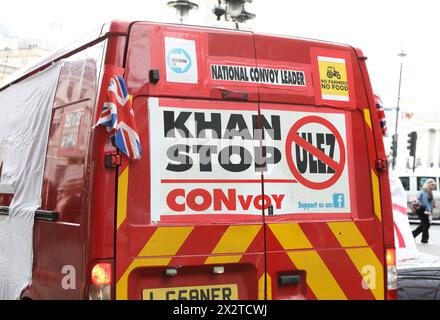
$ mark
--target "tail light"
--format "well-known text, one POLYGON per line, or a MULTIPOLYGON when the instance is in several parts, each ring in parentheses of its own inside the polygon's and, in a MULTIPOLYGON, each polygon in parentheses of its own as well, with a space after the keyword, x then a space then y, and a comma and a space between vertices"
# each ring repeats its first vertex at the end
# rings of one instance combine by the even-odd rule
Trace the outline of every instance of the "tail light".
POLYGON ((113 264, 109 262, 99 262, 94 265, 91 270, 90 278, 89 297, 90 300, 109 300, 112 298, 113 276, 113 264))
POLYGON ((386 255, 387 277, 387 289, 386 296, 387 300, 397 300, 398 281, 396 263, 396 252, 395 248, 387 248, 386 251, 386 255))

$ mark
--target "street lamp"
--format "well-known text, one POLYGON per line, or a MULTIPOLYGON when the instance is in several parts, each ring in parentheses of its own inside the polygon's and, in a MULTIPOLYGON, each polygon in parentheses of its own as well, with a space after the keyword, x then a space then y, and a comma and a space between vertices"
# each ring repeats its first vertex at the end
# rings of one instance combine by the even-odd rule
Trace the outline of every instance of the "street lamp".
POLYGON ((169 1, 167 4, 170 8, 174 8, 176 11, 177 17, 180 21, 181 23, 188 17, 189 13, 189 11, 194 9, 198 10, 198 5, 187 0, 179 0, 175 1, 169 1))
POLYGON ((244 23, 249 20, 253 19, 257 16, 252 13, 246 11, 245 7, 245 3, 250 3, 254 0, 218 0, 218 5, 216 5, 212 12, 217 16, 217 20, 220 20, 221 17, 224 16, 225 21, 232 20, 235 24, 237 31, 239 28, 239 23, 244 23), (224 7, 221 5, 225 5, 224 7))
POLYGON ((219 1, 219 4, 214 7, 213 11, 212 11, 217 18, 218 21, 220 21, 221 17, 225 15, 226 13, 226 9, 222 7, 222 6, 219 1))
POLYGON ((257 16, 254 14, 246 11, 244 7, 243 6, 242 12, 236 17, 234 17, 232 18, 234 22, 243 23, 244 23, 248 20, 251 20, 255 18, 257 16))
MULTIPOLYGON (((399 56, 401 60, 400 69, 399 83, 398 92, 398 96, 396 112, 396 122, 395 127, 396 145, 396 149, 397 147, 398 128, 399 116, 400 107, 401 95, 401 85, 403 66, 403 62, 404 58, 408 55, 404 52, 403 47, 402 48, 401 52, 397 55, 399 56)), ((393 155, 392 164, 393 170, 394 170, 396 163, 396 155, 393 155)))
POLYGON ((248 12, 245 9, 243 5, 242 11, 239 15, 235 17, 231 17, 236 26, 236 29, 239 30, 239 23, 244 23, 248 20, 254 19, 256 16, 255 14, 248 12))
POLYGON ((243 10, 244 3, 250 3, 254 0, 220 0, 221 3, 223 3, 227 4, 227 14, 232 18, 238 17, 242 12, 243 10))

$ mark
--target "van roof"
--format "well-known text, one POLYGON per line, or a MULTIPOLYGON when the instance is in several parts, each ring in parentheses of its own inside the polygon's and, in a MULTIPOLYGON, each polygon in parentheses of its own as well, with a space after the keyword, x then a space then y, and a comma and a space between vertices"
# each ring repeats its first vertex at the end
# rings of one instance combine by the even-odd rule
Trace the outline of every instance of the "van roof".
MULTIPOLYGON (((127 21, 115 20, 104 24, 99 28, 94 30, 84 37, 81 38, 64 47, 55 50, 42 57, 35 62, 20 69, 5 80, 0 81, 0 91, 38 72, 43 70, 55 62, 69 56, 74 53, 92 45, 110 35, 126 35, 129 33, 131 26, 135 23, 142 22, 160 25, 178 26, 184 28, 195 28, 223 30, 229 31, 233 33, 239 32, 250 33, 250 31, 236 30, 232 29, 206 26, 192 25, 184 25, 169 23, 158 23, 147 21, 127 21)), ((359 52, 360 50, 345 44, 331 42, 327 41, 284 35, 260 33, 253 33, 260 35, 272 36, 277 38, 292 39, 300 39, 305 41, 316 42, 336 47, 351 48, 359 52)))

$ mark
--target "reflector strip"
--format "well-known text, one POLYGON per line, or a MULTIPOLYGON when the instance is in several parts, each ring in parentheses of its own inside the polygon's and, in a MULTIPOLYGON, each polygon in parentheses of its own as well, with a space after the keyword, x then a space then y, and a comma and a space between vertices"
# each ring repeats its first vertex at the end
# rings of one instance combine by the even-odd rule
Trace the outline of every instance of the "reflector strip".
POLYGON ((212 252, 212 254, 221 254, 242 253, 246 252, 252 242, 262 227, 263 226, 257 225, 252 225, 248 226, 230 226, 220 240, 212 252))
POLYGON ((118 178, 118 184, 117 207, 117 230, 122 224, 126 219, 127 207, 127 202, 128 186, 129 168, 127 165, 127 167, 118 178))
POLYGON ((382 221, 381 202, 380 195, 379 180, 377 174, 372 170, 371 169, 372 185, 373 190, 374 210, 376 215, 380 221, 382 221))
POLYGON ((292 261, 296 266, 298 270, 306 270, 306 282, 318 300, 346 300, 347 298, 324 262, 316 251, 312 250, 310 251, 305 251, 289 252, 288 255, 292 261))
POLYGON ((372 130, 372 126, 371 115, 369 109, 364 109, 364 118, 366 123, 370 129, 371 130, 372 130))
POLYGON ((355 249, 347 249, 346 251, 353 263, 356 267, 364 280, 364 284, 368 287, 366 290, 370 289, 375 297, 375 298, 380 300, 384 299, 384 270, 382 265, 378 259, 374 252, 371 248, 357 248, 355 249))
POLYGON ((267 272, 266 274, 266 283, 267 281, 266 287, 267 293, 266 297, 267 295, 267 300, 272 300, 272 281, 270 276, 267 272))
POLYGON ((304 249, 309 249, 314 248, 310 242, 301 228, 298 223, 290 223, 288 224, 270 224, 269 227, 285 250, 304 249))
POLYGON ((263 274, 260 278, 258 282, 258 300, 265 300, 265 274, 263 274))
POLYGON ((139 267, 145 267, 164 266, 168 265, 172 258, 153 258, 151 259, 135 259, 130 265, 122 276, 117 283, 116 288, 116 299, 121 300, 128 300, 128 277, 133 270, 139 267))
POLYGON ((329 227, 341 245, 341 246, 345 248, 350 247, 364 247, 369 246, 361 233, 354 222, 334 222, 332 223, 328 223, 329 227))
POLYGON ((267 299, 268 300, 272 300, 272 283, 270 275, 268 273, 264 273, 260 278, 258 282, 258 300, 265 300, 266 297, 267 299), (265 298, 265 281, 267 282, 266 286, 267 294, 265 298))
POLYGON ((174 256, 185 241, 194 228, 195 227, 159 227, 151 237, 139 254, 140 257, 153 256, 174 256))
MULTIPOLYGON (((157 228, 153 235, 149 239, 142 250, 139 252, 138 256, 174 256, 186 240, 193 229, 193 227, 163 227, 161 228, 157 228)), ((128 285, 128 277, 133 270, 139 267, 164 266, 168 265, 172 259, 172 258, 134 259, 118 282, 116 291, 117 295, 117 299, 127 299, 128 285)))
POLYGON ((234 255, 230 256, 211 256, 206 259, 205 264, 214 264, 233 263, 238 263, 240 260, 242 256, 243 255, 234 255))

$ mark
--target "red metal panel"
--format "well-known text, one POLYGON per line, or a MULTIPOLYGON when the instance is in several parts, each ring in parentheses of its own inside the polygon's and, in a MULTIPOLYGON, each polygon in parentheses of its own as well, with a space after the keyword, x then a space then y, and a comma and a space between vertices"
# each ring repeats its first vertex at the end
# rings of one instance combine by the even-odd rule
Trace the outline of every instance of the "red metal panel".
MULTIPOLYGON (((385 246, 394 246, 394 236, 391 194, 390 189, 388 173, 388 167, 382 172, 378 172, 375 167, 375 163, 371 165, 373 169, 378 175, 380 183, 380 189, 382 209, 382 222, 385 246)), ((376 159, 386 160, 387 156, 385 152, 377 107, 376 108, 373 90, 366 90, 367 93, 366 98, 367 100, 365 106, 370 110, 372 121, 374 140, 374 147, 376 151, 376 159)), ((359 59, 359 65, 360 75, 366 88, 371 88, 371 84, 367 68, 365 59, 359 59)), ((359 57, 365 57, 361 50, 357 49, 356 52, 359 57)))
MULTIPOLYGON (((272 295, 274 299, 308 299, 315 295, 314 290, 321 290, 315 283, 313 288, 303 281, 295 286, 282 286, 278 284, 277 277, 284 274, 300 274, 309 280, 314 277, 313 271, 303 267, 297 268, 292 260, 296 257, 296 252, 300 255, 306 251, 323 262, 329 274, 327 281, 337 283, 341 292, 347 299, 370 299, 375 298, 372 291, 363 289, 361 285, 363 280, 356 257, 352 258, 330 230, 326 222, 345 221, 351 223, 356 222, 356 227, 362 235, 366 246, 376 255, 370 258, 384 264, 381 223, 376 217, 373 207, 372 187, 370 177, 371 168, 368 160, 365 156, 366 142, 366 132, 363 115, 358 111, 345 111, 347 136, 346 140, 348 155, 351 202, 351 211, 349 215, 328 213, 292 214, 277 214, 265 217, 267 237, 266 249, 267 253, 267 272, 272 278, 272 295), (276 236, 271 230, 271 226, 282 223, 298 225, 309 244, 303 248, 287 249, 282 247, 276 236)), ((303 106, 299 108, 298 106, 280 105, 260 103, 260 108, 263 115, 269 109, 272 113, 278 110, 293 110, 290 112, 306 111, 324 114, 329 111, 328 109, 303 106)), ((383 273, 385 269, 381 267, 377 272, 383 273)), ((290 178, 288 171, 285 178, 290 178)))
POLYGON ((113 258, 114 250, 113 240, 114 234, 115 173, 104 167, 103 148, 96 148, 97 145, 103 146, 107 138, 105 130, 97 133, 91 130, 100 109, 95 107, 100 90, 101 64, 104 53, 104 42, 88 48, 75 48, 70 55, 66 53, 67 58, 62 69, 56 93, 47 154, 42 194, 42 209, 58 212, 58 222, 39 222, 35 223, 34 244, 34 268, 32 286, 22 295, 30 298, 53 299, 83 299, 86 291, 90 259, 113 258), (68 272, 72 277, 73 286, 67 289, 62 287, 63 280, 67 273, 65 267, 70 268, 68 272))
MULTIPOLYGON (((200 286, 210 284, 237 284, 239 288, 239 298, 244 299, 257 299, 261 293, 261 278, 264 273, 264 241, 262 227, 255 237, 248 239, 249 246, 243 253, 242 250, 227 252, 222 251, 236 235, 230 232, 230 226, 245 227, 251 221, 262 224, 262 216, 228 216, 207 215, 196 218, 191 216, 162 218, 160 222, 151 222, 151 210, 150 205, 151 153, 160 151, 151 149, 151 129, 149 123, 158 119, 150 119, 149 111, 153 106, 149 106, 146 97, 134 97, 133 104, 144 154, 138 162, 128 162, 119 169, 119 177, 128 172, 126 213, 121 215, 121 221, 117 230, 116 265, 117 298, 141 299, 143 289, 191 286, 200 286), (170 256, 166 248, 174 244, 167 243, 168 228, 177 228, 190 231, 187 236, 176 238, 179 244, 174 254, 170 256), (225 265, 225 275, 212 275, 212 257, 218 266, 225 265), (171 278, 164 276, 166 266, 178 268, 178 276, 171 278), (220 252, 213 258, 213 252, 220 252), (227 242, 222 244, 222 240, 227 242)), ((258 115, 257 105, 252 103, 239 103, 182 99, 160 98, 158 104, 178 109, 219 110, 253 110, 258 115)), ((129 91, 136 92, 137 80, 131 77, 136 70, 148 70, 140 67, 145 62, 140 57, 136 60, 129 53, 127 74, 129 91)), ((133 52, 139 49, 135 47, 140 42, 130 40, 130 47, 133 52)), ((177 84, 174 88, 176 95, 183 95, 177 84)), ((122 191, 121 183, 118 190, 122 191)), ((261 179, 257 183, 261 186, 261 179)))
POLYGON ((130 43, 127 53, 127 64, 126 77, 130 87, 130 92, 135 96, 141 95, 183 97, 222 99, 222 92, 246 93, 249 101, 258 101, 257 84, 219 81, 212 81, 211 76, 211 64, 240 64, 250 66, 255 66, 255 52, 252 33, 239 31, 232 33, 226 30, 184 26, 156 25, 142 22, 134 24, 130 31, 130 43), (175 39, 181 39, 193 42, 195 46, 196 58, 190 57, 197 62, 197 83, 183 83, 171 82, 167 77, 165 43, 167 37, 175 39), (149 77, 149 70, 159 70, 160 79, 157 84, 151 83, 149 77))
MULTIPOLYGON (((348 47, 307 40, 257 35, 248 32, 220 30, 196 27, 161 25, 143 22, 129 23, 116 22, 104 27, 103 32, 113 34, 108 41, 103 73, 99 71, 98 58, 68 63, 63 68, 57 93, 46 166, 43 196, 43 209, 59 211, 60 223, 37 222, 35 234, 35 264, 33 286, 25 295, 42 298, 84 298, 90 265, 95 259, 116 258, 115 268, 118 296, 133 299, 141 299, 143 289, 229 283, 239 284, 239 298, 315 299, 323 296, 318 284, 308 281, 313 274, 300 254, 308 255, 328 271, 325 280, 339 288, 341 298, 368 299, 381 296, 369 290, 360 290, 360 258, 340 241, 330 228, 328 222, 344 221, 360 233, 371 259, 384 263, 384 244, 393 245, 390 199, 386 173, 378 173, 374 167, 375 159, 385 156, 372 93, 364 61, 359 61, 360 52, 348 47), (169 107, 179 109, 255 111, 261 121, 261 112, 271 110, 345 113, 352 209, 350 214, 288 214, 269 217, 256 216, 213 215, 163 218, 159 223, 151 223, 151 155, 158 150, 151 150, 149 109, 147 97, 158 97, 169 107), (117 171, 104 166, 104 151, 110 146, 105 130, 90 130, 101 111, 109 76, 114 74, 125 75, 130 94, 134 95, 133 107, 136 116, 144 154, 140 161, 124 161, 117 171), (318 54, 345 59, 351 91, 348 102, 323 102, 321 98, 319 71, 316 61, 318 54), (179 75, 169 76, 167 37, 189 49, 190 63, 198 66, 188 83, 179 82, 179 75), (305 239, 303 248, 287 249, 271 228, 281 222, 288 226, 293 224, 305 239), (87 116, 79 127, 77 147, 62 151, 61 145, 77 130, 70 127, 65 130, 66 115, 81 109, 87 116), (279 81, 261 80, 237 73, 237 81, 213 76, 216 66, 264 75, 270 68, 279 81), (76 291, 60 291, 61 269, 66 264, 74 265, 77 270, 78 287, 76 291), (383 219, 374 213, 371 172, 379 176, 383 219), (295 286, 279 286, 278 276, 300 274, 301 282, 295 286), (242 228, 243 233, 251 230, 247 248, 227 249, 241 241, 234 227, 242 228), (166 266, 179 269, 179 276, 172 278, 164 276, 166 266), (286 86, 289 77, 305 78, 303 85, 286 86), (157 84, 150 82, 149 70, 159 70, 160 78, 157 84), (225 265, 225 275, 212 275, 213 265, 225 265), (369 110, 373 120, 371 131, 365 121, 364 109, 369 110), (117 185, 116 179, 124 180, 127 173, 126 190, 121 190, 123 184, 117 185), (127 45, 124 35, 129 32, 131 38, 127 45), (181 233, 174 238, 173 230, 181 233), (226 99, 237 100, 233 102, 220 101, 226 99), (53 252, 64 252, 54 257, 53 252)), ((188 181, 168 180, 170 184, 197 182, 201 187, 225 183, 261 183, 261 179, 238 181, 225 176, 224 180, 189 177, 188 181)), ((267 179, 266 185, 289 182, 299 183, 289 175, 278 179, 267 179)))

